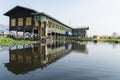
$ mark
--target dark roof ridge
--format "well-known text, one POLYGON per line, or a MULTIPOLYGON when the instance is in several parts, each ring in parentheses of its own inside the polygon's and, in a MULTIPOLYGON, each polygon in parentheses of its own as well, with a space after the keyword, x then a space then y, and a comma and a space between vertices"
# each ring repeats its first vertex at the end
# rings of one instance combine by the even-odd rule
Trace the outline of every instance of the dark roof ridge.
POLYGON ((8 16, 10 12, 17 8, 21 8, 25 9, 30 10, 37 13, 38 11, 35 10, 30 8, 25 7, 18 5, 14 7, 5 13, 3 14, 8 16))
POLYGON ((26 7, 19 5, 15 6, 18 7, 19 7, 27 9, 32 10, 36 12, 39 12, 37 11, 34 9, 33 9, 26 7))

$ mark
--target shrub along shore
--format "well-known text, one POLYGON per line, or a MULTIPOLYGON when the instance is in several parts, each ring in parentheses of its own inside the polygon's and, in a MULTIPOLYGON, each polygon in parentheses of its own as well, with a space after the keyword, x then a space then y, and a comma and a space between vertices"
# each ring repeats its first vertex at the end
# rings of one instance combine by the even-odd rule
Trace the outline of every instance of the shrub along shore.
MULTIPOLYGON (((0 46, 8 46, 17 45, 30 44, 36 43, 39 41, 37 40, 32 40, 26 39, 28 40, 18 39, 7 37, 0 37, 0 46)), ((82 41, 80 40, 85 41, 90 41, 99 42, 103 42, 116 43, 120 43, 120 40, 118 39, 97 39, 90 38, 86 39, 81 39, 76 41, 82 41)), ((71 41, 75 41, 77 40, 73 40, 71 41)))
POLYGON ((102 42, 115 43, 120 43, 120 39, 107 39, 109 38, 105 39, 98 39, 90 38, 82 39, 78 38, 77 40, 72 40, 75 41, 89 41, 98 42, 102 42))
POLYGON ((100 40, 97 41, 100 41, 113 43, 119 43, 120 41, 117 39, 104 39, 100 40))
POLYGON ((0 37, 0 45, 3 46, 8 46, 17 45, 30 44, 37 43, 39 41, 27 40, 15 39, 7 37, 0 37))

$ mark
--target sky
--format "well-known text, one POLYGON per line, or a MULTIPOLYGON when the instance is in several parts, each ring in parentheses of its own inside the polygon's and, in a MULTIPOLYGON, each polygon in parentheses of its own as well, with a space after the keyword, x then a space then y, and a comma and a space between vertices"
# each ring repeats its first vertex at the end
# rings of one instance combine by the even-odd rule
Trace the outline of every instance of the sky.
POLYGON ((40 12, 44 12, 54 17, 64 23, 73 27, 73 28, 77 28, 89 26, 88 34, 89 36, 96 35, 112 35, 114 31, 115 33, 116 31, 117 35, 120 35, 120 0, 4 0, 0 2, 0 24, 4 24, 8 25, 9 23, 9 19, 8 17, 3 15, 3 14, 14 7, 18 5, 26 7, 33 9, 34 9, 40 12))

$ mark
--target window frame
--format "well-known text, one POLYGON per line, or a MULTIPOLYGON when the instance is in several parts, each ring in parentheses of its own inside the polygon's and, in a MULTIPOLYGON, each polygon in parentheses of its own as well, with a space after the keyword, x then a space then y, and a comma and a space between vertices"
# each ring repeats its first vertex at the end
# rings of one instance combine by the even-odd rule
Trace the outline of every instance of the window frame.
POLYGON ((23 20, 25 19, 21 18, 18 18, 18 26, 23 26, 23 20))
POLYGON ((25 20, 26 26, 31 26, 32 24, 32 17, 26 17, 26 22, 25 20))
POLYGON ((16 26, 16 18, 11 18, 10 21, 11 19, 11 24, 10 22, 11 27, 12 27, 16 26))

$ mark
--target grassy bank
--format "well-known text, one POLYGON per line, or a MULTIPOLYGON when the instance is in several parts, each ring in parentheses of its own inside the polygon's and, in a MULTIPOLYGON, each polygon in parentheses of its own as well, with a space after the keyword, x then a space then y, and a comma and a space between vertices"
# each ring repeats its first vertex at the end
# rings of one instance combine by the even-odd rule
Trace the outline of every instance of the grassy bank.
POLYGON ((25 40, 18 40, 7 37, 0 37, 0 45, 3 46, 8 46, 17 45, 28 44, 37 43, 37 41, 25 40))
POLYGON ((116 39, 106 39, 102 41, 112 43, 118 43, 118 40, 116 39))
POLYGON ((115 43, 119 43, 119 40, 117 39, 93 39, 92 41, 104 42, 115 43))

